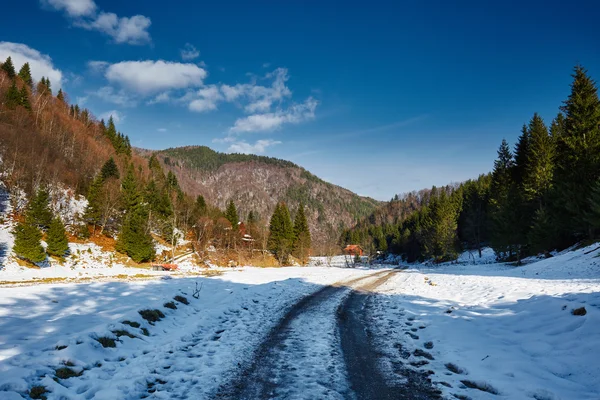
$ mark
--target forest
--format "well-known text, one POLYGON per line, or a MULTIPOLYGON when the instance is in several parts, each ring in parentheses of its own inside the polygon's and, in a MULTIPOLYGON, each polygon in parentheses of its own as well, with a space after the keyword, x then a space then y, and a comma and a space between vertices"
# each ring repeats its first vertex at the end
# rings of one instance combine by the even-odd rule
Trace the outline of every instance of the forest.
POLYGON ((598 239, 600 232, 600 103, 595 82, 583 67, 578 65, 574 68, 570 93, 549 125, 536 112, 524 126, 513 149, 505 139, 500 144, 492 172, 462 183, 398 196, 353 228, 344 230, 340 238, 340 245, 359 244, 373 255, 377 252, 401 255, 408 262, 430 260, 437 262, 454 260, 463 250, 478 250, 480 257, 482 247, 491 245, 499 260, 519 263, 527 256, 542 254, 549 256, 553 250, 560 250, 576 244, 586 244, 598 239))
MULTIPOLYGON (((100 242, 139 263, 165 258, 155 252, 155 241, 162 241, 173 248, 184 239, 189 240, 199 257, 206 256, 206 247, 218 248, 226 259, 243 254, 251 258, 255 249, 261 254, 272 253, 280 264, 288 264, 292 255, 298 262, 306 262, 311 248, 311 236, 302 203, 296 208, 293 220, 285 202, 279 202, 270 222, 253 211, 240 217, 233 201, 223 210, 209 204, 201 195, 193 198, 182 190, 176 177, 171 171, 165 172, 154 153, 145 157, 133 151, 128 137, 117 130, 113 118, 98 121, 90 111, 69 103, 68 97, 60 88, 54 96, 49 78, 43 77, 37 84, 33 81, 29 65, 25 63, 18 72, 9 57, 0 66, 0 134, 2 138, 0 150, 0 176, 3 187, 11 194, 12 208, 18 222, 14 230, 15 239, 14 254, 23 261, 34 264, 44 262, 50 256, 60 260, 69 254, 68 242, 74 240, 90 240, 100 242), (62 198, 70 192, 74 195, 83 195, 87 201, 80 215, 63 216, 60 212, 62 198), (46 249, 41 244, 42 239, 47 242, 46 249)), ((214 152, 215 158, 206 151, 204 164, 207 168, 222 161, 223 155, 214 152)), ((242 155, 229 155, 237 160, 248 159, 242 155)), ((278 159, 270 162, 287 163, 278 159)))

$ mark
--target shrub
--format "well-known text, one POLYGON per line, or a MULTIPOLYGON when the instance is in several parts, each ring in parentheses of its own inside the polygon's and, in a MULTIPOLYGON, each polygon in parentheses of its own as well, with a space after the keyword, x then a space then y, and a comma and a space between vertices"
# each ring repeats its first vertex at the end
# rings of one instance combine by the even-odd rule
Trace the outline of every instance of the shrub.
POLYGON ((99 337, 96 339, 104 348, 108 348, 108 347, 112 348, 116 347, 116 343, 115 339, 107 337, 99 337))
POLYGON ((59 379, 68 379, 72 377, 77 377, 83 374, 82 373, 82 372, 78 373, 76 372, 72 369, 68 367, 60 367, 62 368, 58 368, 55 372, 55 376, 59 379))
POLYGON ((45 400, 48 398, 44 395, 48 392, 47 389, 43 386, 33 386, 29 391, 29 397, 32 399, 38 399, 45 400))
POLYGON ((126 336, 130 338, 136 338, 138 337, 125 330, 116 330, 111 332, 117 336, 117 337, 126 336))
POLYGON ((173 309, 173 310, 177 309, 177 308, 174 302, 170 301, 172 302, 168 302, 163 305, 166 308, 173 309))
POLYGON ((138 322, 126 320, 121 322, 123 323, 121 324, 125 324, 130 326, 134 328, 139 328, 140 326, 140 324, 138 322))
POLYGON ((186 297, 180 296, 182 295, 178 295, 174 297, 174 300, 180 303, 187 305, 189 305, 189 302, 186 297))
POLYGON ((143 319, 147 321, 152 324, 155 322, 159 321, 166 316, 158 309, 150 310, 152 309, 146 309, 144 310, 140 310, 139 313, 143 319))

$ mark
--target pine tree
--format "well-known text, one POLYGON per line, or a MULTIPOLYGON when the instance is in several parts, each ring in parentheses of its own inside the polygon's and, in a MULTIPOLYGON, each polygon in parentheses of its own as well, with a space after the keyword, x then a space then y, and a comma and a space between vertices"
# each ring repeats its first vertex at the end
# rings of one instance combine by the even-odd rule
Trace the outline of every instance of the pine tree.
POLYGON ((555 182, 557 187, 556 206, 559 210, 561 230, 571 232, 574 240, 578 240, 584 235, 593 238, 594 231, 592 223, 587 219, 590 209, 589 200, 594 183, 600 178, 600 104, 595 83, 581 66, 577 66, 573 75, 570 95, 561 108, 565 115, 564 130, 557 143, 557 165, 555 182))
POLYGON ((28 261, 32 263, 38 263, 43 261, 46 259, 46 255, 41 244, 42 234, 31 217, 26 214, 25 221, 18 224, 15 229, 14 234, 15 239, 13 249, 14 253, 20 258, 28 261))
POLYGON ((239 217, 234 203, 233 200, 230 200, 225 213, 225 218, 231 223, 233 231, 237 231, 239 228, 239 217))
POLYGON ((530 122, 529 127, 530 136, 529 153, 523 184, 526 196, 528 200, 534 200, 538 203, 537 208, 541 208, 543 199, 551 187, 554 173, 555 149, 554 143, 541 117, 536 112, 530 122))
POLYGON ((565 121, 564 116, 560 111, 557 116, 552 122, 550 129, 550 134, 555 144, 558 140, 563 134, 565 130, 565 121))
POLYGON ((287 263, 290 252, 291 251, 294 238, 293 226, 287 206, 283 203, 278 203, 271 218, 269 228, 268 248, 275 256, 281 265, 287 263))
POLYGON ((494 170, 492 174, 492 180, 490 197, 491 219, 492 224, 491 237, 491 245, 499 258, 508 260, 519 257, 520 253, 520 248, 519 244, 524 242, 521 237, 521 231, 514 228, 519 226, 519 211, 521 204, 518 189, 513 180, 513 173, 514 161, 507 142, 504 139, 498 151, 498 158, 494 163, 494 170))
POLYGON ((310 253, 311 243, 311 236, 304 210, 304 206, 301 202, 295 217, 293 230, 294 234, 294 239, 292 245, 292 254, 302 262, 306 262, 310 253))
POLYGON ((207 212, 207 207, 205 199, 202 195, 198 195, 195 204, 195 213, 199 216, 205 216, 207 212))
POLYGON ((8 77, 12 79, 16 76, 15 70, 11 57, 9 56, 3 64, 2 63, 1 69, 6 73, 8 77))
POLYGON ((133 164, 130 164, 128 168, 127 173, 123 180, 121 184, 122 200, 122 210, 128 211, 132 209, 139 203, 140 199, 140 194, 138 188, 137 180, 135 176, 133 164))
POLYGON ((250 224, 256 224, 258 221, 258 219, 254 211, 250 210, 247 217, 247 223, 250 224))
POLYGON ((149 261, 155 258, 155 251, 152 237, 149 232, 148 225, 148 214, 144 206, 140 201, 134 205, 127 213, 122 225, 121 230, 117 239, 116 247, 117 251, 127 254, 134 261, 138 263, 149 261))
POLYGON ((113 158, 114 157, 110 157, 103 166, 101 170, 100 174, 103 180, 105 181, 110 178, 114 178, 119 179, 120 176, 118 168, 113 158))
POLYGON ((24 81, 27 86, 31 89, 33 88, 33 81, 32 77, 29 63, 26 62, 21 68, 18 74, 20 78, 24 81))
POLYGON ((21 94, 16 85, 17 84, 14 80, 6 93, 6 101, 5 103, 8 109, 14 109, 22 103, 21 96, 21 94))
POLYGON ((527 164, 530 156, 531 136, 531 131, 525 124, 522 128, 522 132, 518 139, 516 146, 515 144, 514 160, 512 168, 512 178, 519 186, 523 180, 526 173, 527 164))
POLYGON ((24 85, 21 89, 19 95, 20 101, 20 105, 24 107, 25 109, 30 110, 31 110, 31 106, 29 98, 29 93, 26 86, 24 85))
POLYGON ((27 211, 28 215, 36 226, 40 228, 45 230, 49 227, 53 217, 52 213, 49 207, 49 200, 50 198, 48 190, 43 187, 37 190, 35 195, 30 202, 27 211))
POLYGON ((98 225, 100 222, 102 212, 101 195, 102 187, 104 182, 100 173, 94 180, 93 180, 88 190, 87 198, 88 202, 85 210, 84 217, 85 220, 94 225, 98 225))
POLYGON ((56 97, 57 99, 58 100, 63 103, 66 103, 63 91, 61 90, 63 89, 59 89, 59 90, 56 97))
POLYGON ((47 246, 46 250, 49 255, 55 256, 61 258, 67 253, 69 249, 68 244, 68 239, 66 233, 65 227, 62 221, 59 217, 53 218, 47 233, 47 246))

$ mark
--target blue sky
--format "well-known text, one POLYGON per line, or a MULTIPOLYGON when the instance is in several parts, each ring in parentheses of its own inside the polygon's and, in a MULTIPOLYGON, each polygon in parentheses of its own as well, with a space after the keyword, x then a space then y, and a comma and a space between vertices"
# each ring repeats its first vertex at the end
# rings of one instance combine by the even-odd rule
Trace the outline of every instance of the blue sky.
POLYGON ((581 62, 595 79, 600 79, 600 6, 594 1, 502 1, 403 1, 393 2, 261 1, 177 2, 80 0, 22 0, 4 6, 0 29, 0 59, 11 53, 17 63, 30 60, 35 77, 49 74, 55 89, 62 86, 71 99, 90 109, 98 117, 114 114, 119 130, 128 135, 135 146, 154 149, 186 145, 207 145, 219 151, 251 152, 295 161, 323 179, 384 201, 398 193, 467 179, 491 170, 497 147, 504 136, 513 144, 522 126, 537 111, 549 123, 568 94, 572 67, 581 62))

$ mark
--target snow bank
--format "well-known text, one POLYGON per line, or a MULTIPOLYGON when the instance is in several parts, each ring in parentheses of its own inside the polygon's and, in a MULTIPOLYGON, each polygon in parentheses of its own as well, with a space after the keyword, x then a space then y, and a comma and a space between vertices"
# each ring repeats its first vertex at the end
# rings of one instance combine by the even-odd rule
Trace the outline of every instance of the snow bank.
MULTIPOLYGON (((434 371, 432 378, 448 396, 455 394, 480 399, 496 398, 519 399, 597 399, 600 392, 600 361, 597 356, 600 345, 600 270, 599 249, 594 245, 520 267, 512 267, 506 264, 445 264, 433 267, 415 266, 396 277, 380 289, 385 296, 374 296, 372 304, 373 327, 388 361, 386 369, 392 371, 391 361, 400 361, 416 369, 434 371), (584 306, 587 314, 583 316, 572 315, 572 311, 584 306)), ((390 380, 399 378, 390 372, 390 380)))

